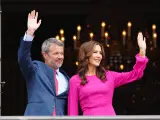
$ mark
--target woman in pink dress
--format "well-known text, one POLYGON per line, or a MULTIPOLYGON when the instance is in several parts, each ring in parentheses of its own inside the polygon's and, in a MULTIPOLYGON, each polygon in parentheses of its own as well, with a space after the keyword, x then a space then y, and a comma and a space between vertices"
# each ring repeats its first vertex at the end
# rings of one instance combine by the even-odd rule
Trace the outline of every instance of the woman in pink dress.
POLYGON ((79 102, 84 116, 88 115, 86 116, 95 115, 116 115, 116 114, 112 105, 112 101, 114 90, 115 88, 120 86, 134 81, 139 79, 143 76, 144 70, 148 61, 148 59, 145 55, 146 51, 146 44, 145 37, 144 39, 142 33, 139 33, 137 39, 138 44, 140 52, 135 56, 136 58, 136 62, 131 71, 127 72, 122 72, 122 73, 111 71, 106 71, 103 66, 105 55, 103 46, 99 43, 95 41, 90 41, 85 43, 81 45, 79 53, 79 64, 78 73, 70 78, 70 85, 68 99, 68 115, 73 116, 79 115, 78 114, 78 104, 79 102))

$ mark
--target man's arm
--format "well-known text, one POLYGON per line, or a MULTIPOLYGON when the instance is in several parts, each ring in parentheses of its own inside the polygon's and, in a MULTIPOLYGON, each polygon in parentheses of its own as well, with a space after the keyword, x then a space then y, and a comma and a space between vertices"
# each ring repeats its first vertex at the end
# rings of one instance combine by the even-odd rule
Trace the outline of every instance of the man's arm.
POLYGON ((19 47, 18 54, 18 62, 20 66, 20 70, 21 69, 24 76, 25 76, 26 80, 28 80, 31 75, 31 72, 32 74, 35 70, 35 68, 32 62, 32 60, 30 56, 30 50, 32 43, 32 39, 33 41, 35 31, 37 30, 41 23, 41 21, 40 19, 38 23, 37 24, 38 13, 37 11, 35 15, 35 11, 31 11, 33 12, 29 13, 28 18, 28 22, 27 26, 28 28, 23 38, 21 38, 20 49, 19 47))

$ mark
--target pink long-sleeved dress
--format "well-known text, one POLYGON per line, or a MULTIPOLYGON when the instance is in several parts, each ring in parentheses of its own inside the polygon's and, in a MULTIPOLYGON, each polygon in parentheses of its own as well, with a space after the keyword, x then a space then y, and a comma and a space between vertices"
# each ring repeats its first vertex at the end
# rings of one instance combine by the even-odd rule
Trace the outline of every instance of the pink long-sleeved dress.
POLYGON ((119 73, 117 72, 110 71, 106 71, 106 76, 107 81, 105 82, 101 82, 101 81, 96 75, 90 76, 86 76, 88 83, 83 86, 81 84, 80 86, 81 80, 78 74, 75 75, 71 77, 70 82, 70 86, 68 100, 68 115, 70 115, 74 116, 78 115, 78 102, 80 102, 80 105, 83 112, 83 115, 87 116, 96 115, 116 115, 116 114, 112 105, 112 99, 114 91, 115 88, 120 86, 134 81, 139 79, 143 76, 144 70, 148 61, 148 58, 146 57, 144 58, 139 56, 139 54, 137 54, 136 57, 136 63, 134 66, 132 71, 119 73))

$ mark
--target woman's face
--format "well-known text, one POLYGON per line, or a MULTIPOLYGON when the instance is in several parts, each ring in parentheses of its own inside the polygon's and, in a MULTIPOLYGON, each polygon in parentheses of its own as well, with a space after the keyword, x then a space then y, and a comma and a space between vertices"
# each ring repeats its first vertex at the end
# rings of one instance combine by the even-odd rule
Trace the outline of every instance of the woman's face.
POLYGON ((97 45, 93 48, 93 52, 89 58, 89 65, 91 66, 95 66, 96 67, 100 65, 102 58, 102 50, 100 46, 98 45, 97 45))

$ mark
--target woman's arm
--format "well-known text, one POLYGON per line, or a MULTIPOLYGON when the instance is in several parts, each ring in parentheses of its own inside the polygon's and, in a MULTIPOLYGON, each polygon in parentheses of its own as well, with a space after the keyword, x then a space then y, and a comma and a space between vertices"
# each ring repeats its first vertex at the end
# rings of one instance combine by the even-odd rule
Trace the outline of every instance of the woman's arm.
POLYGON ((70 116, 74 116, 78 115, 78 90, 77 85, 76 78, 72 77, 70 80, 69 84, 69 88, 68 101, 68 115, 70 116))

